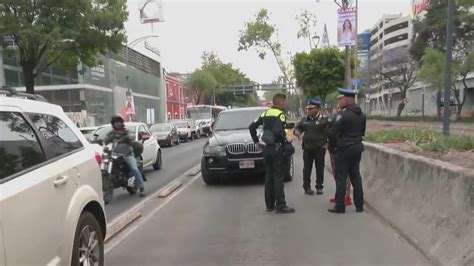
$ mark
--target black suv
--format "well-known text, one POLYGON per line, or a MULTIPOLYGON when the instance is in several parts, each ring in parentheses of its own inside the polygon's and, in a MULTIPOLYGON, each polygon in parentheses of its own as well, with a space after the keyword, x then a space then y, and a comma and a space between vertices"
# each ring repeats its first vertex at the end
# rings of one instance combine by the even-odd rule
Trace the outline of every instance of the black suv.
MULTIPOLYGON (((201 164, 202 178, 206 184, 213 184, 229 175, 240 176, 246 174, 251 174, 257 176, 263 176, 265 172, 263 160, 263 153, 253 142, 248 129, 249 125, 263 113, 268 108, 262 107, 253 107, 249 108, 242 108, 227 110, 220 113, 213 127, 213 135, 204 146, 201 164)), ((288 173, 286 177, 286 181, 291 181, 293 174, 293 157, 288 162, 288 173)))

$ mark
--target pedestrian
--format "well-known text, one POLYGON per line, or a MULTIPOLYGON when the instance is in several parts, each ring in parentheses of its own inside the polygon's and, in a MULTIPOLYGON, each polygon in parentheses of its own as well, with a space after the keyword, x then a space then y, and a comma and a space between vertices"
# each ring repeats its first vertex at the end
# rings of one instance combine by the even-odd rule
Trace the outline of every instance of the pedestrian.
MULTIPOLYGON (((336 181, 336 179, 335 154, 336 149, 335 144, 329 143, 328 144, 328 148, 330 160, 331 170, 333 176, 335 181, 336 181)), ((348 176, 347 181, 347 182, 345 198, 344 202, 345 206, 347 206, 352 205, 351 192, 351 184, 350 179, 348 176)), ((331 122, 334 121, 338 113, 340 113, 342 110, 338 105, 335 109, 333 118, 331 122)), ((334 198, 329 199, 331 203, 336 203, 336 199, 335 195, 334 198)), ((332 123, 329 123, 330 127, 332 126, 332 123)), ((337 99, 342 98, 341 95, 337 99)))
POLYGON ((311 176, 313 165, 314 163, 316 170, 316 194, 320 195, 323 194, 324 180, 326 146, 328 135, 328 120, 323 115, 321 111, 321 101, 314 99, 309 99, 306 106, 307 116, 299 122, 296 128, 295 135, 300 138, 303 133, 302 142, 304 167, 303 170, 303 187, 305 195, 315 195, 315 191, 311 189, 311 176))
POLYGON ((257 133, 257 128, 263 124, 263 129, 262 140, 264 144, 263 150, 265 170, 265 200, 267 212, 271 212, 276 209, 276 213, 294 213, 296 209, 287 206, 285 198, 284 187, 284 180, 286 167, 285 160, 285 150, 290 150, 284 145, 291 145, 292 138, 286 136, 285 128, 286 122, 286 116, 284 112, 285 108, 286 98, 285 94, 277 93, 273 98, 273 104, 272 108, 265 111, 248 127, 254 143, 260 143, 257 133))
POLYGON ((347 177, 350 177, 353 188, 353 197, 355 206, 357 212, 363 212, 363 193, 362 180, 359 167, 363 148, 362 140, 365 135, 366 125, 366 117, 363 113, 360 107, 355 104, 355 91, 346 89, 338 89, 343 97, 339 98, 338 102, 342 110, 337 116, 331 129, 329 135, 331 142, 336 148, 335 152, 336 156, 335 160, 336 174, 336 201, 334 207, 327 211, 337 213, 345 213, 345 206, 344 202, 347 185, 347 177))

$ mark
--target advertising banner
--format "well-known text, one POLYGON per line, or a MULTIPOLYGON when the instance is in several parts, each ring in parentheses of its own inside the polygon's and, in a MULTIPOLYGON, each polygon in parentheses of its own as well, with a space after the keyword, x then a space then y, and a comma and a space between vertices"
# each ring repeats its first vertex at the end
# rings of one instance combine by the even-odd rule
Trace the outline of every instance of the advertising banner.
POLYGON ((344 9, 338 9, 338 27, 337 38, 339 46, 350 46, 355 45, 356 41, 356 31, 357 33, 356 24, 356 8, 346 8, 344 9))
POLYGON ((369 51, 370 49, 371 44, 370 40, 371 36, 371 33, 360 33, 362 34, 358 34, 358 50, 361 51, 369 51))
POLYGON ((162 22, 164 21, 163 10, 163 5, 162 0, 139 0, 138 5, 140 13, 140 21, 142 24, 151 23, 162 22))

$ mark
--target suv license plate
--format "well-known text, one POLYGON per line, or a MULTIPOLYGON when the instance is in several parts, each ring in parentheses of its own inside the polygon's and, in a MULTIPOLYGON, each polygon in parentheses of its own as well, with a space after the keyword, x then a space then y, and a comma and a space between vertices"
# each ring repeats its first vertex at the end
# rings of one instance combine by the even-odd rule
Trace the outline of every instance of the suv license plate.
POLYGON ((239 164, 240 169, 250 169, 255 168, 255 162, 251 160, 249 161, 240 161, 239 164))

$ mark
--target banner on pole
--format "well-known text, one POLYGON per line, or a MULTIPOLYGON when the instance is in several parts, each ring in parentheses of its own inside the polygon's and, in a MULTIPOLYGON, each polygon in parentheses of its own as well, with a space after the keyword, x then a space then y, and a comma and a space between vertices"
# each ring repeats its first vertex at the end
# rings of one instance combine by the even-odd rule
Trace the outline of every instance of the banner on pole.
POLYGON ((356 44, 356 36, 357 38, 356 29, 356 8, 345 8, 343 9, 338 9, 338 28, 337 37, 339 46, 351 46, 356 44))
POLYGON ((140 21, 142 24, 151 23, 162 22, 164 21, 163 10, 163 5, 162 0, 139 0, 138 2, 138 6, 140 14, 140 21))

